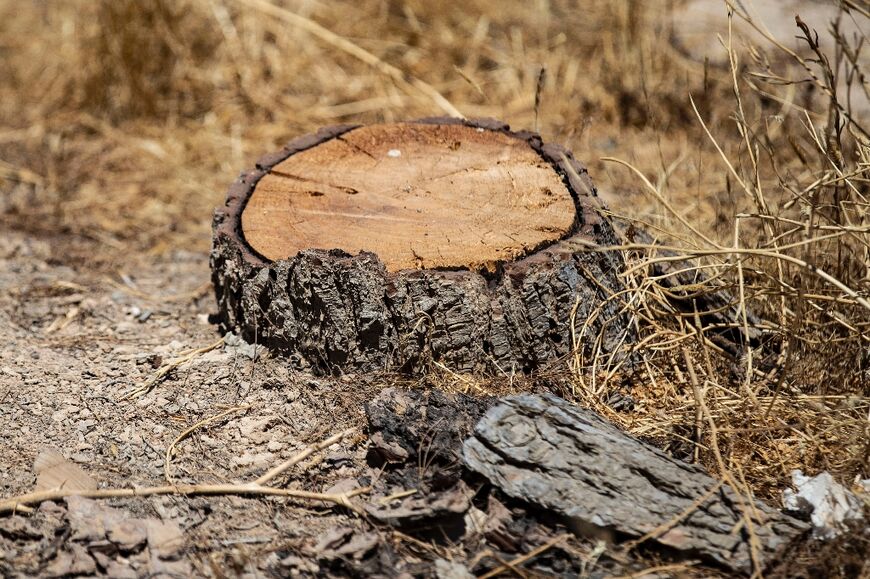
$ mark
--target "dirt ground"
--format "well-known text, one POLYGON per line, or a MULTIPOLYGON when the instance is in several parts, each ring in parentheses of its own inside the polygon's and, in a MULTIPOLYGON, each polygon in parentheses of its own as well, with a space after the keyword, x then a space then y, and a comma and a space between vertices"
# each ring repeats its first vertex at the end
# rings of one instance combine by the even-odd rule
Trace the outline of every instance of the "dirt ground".
MULTIPOLYGON (((29 491, 34 485, 33 461, 42 447, 53 447, 84 468, 103 487, 150 486, 164 483, 164 452, 174 438, 188 426, 232 407, 246 407, 199 431, 178 445, 171 471, 177 483, 219 483, 254 478, 310 444, 350 426, 359 426, 363 416, 360 402, 374 386, 356 380, 338 389, 335 383, 289 373, 281 362, 254 355, 253 347, 223 345, 192 359, 138 399, 122 400, 123 396, 150 378, 163 363, 187 350, 212 345, 220 336, 207 318, 214 308, 212 295, 204 286, 210 278, 205 254, 177 252, 165 259, 140 264, 126 283, 110 283, 103 275, 63 264, 64 239, 46 241, 11 233, 0 242, 0 265, 2 348, 0 355, 0 428, 5 435, 0 450, 2 496, 12 496, 29 491)), ((277 552, 293 552, 345 518, 319 506, 270 499, 153 497, 110 502, 128 517, 155 518, 174 522, 184 534, 185 573, 227 563, 255 574, 257 568, 275 562, 277 552)), ((33 543, 33 534, 16 534, 14 518, 0 520, 0 574, 63 574, 64 569, 51 567, 51 552, 40 553, 56 536, 50 525, 32 532, 45 533, 45 541, 33 543)), ((322 461, 304 471, 291 486, 320 492, 341 479, 357 475, 362 445, 350 443, 331 449, 322 461)), ((135 555, 127 557, 129 568, 140 575, 146 572, 135 555)))

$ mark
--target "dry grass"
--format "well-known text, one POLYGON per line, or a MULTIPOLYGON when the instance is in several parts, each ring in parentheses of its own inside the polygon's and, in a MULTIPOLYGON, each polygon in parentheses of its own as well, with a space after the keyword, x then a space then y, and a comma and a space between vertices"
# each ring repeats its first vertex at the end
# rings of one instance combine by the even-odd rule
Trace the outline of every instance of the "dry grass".
MULTIPOLYGON (((99 240, 107 249, 122 252, 129 245, 155 252, 189 244, 204 250, 210 241, 206 217, 220 201, 228 182, 259 155, 323 124, 411 118, 442 113, 442 108, 420 92, 397 85, 390 76, 289 23, 239 0, 121 0, 53 5, 0 2, 0 75, 0 157, 6 182, 19 184, 2 202, 8 224, 49 231, 59 229, 99 240)), ((654 27, 646 9, 635 2, 604 3, 577 11, 564 2, 513 3, 496 9, 490 0, 464 2, 460 11, 446 2, 286 2, 286 8, 320 23, 386 62, 434 86, 467 116, 498 116, 520 127, 533 127, 535 90, 541 66, 547 69, 542 95, 540 129, 549 138, 570 144, 577 154, 594 162, 600 154, 635 150, 657 167, 659 154, 671 155, 687 142, 683 130, 693 124, 682 109, 689 89, 705 103, 716 89, 703 90, 703 67, 685 60, 668 47, 666 27, 654 27), (664 138, 661 127, 672 127, 676 141, 664 138), (659 58, 655 46, 668 48, 667 58, 659 58)), ((612 188, 630 193, 637 187, 628 176, 612 172, 612 188)))
MULTIPOLYGON (((799 49, 792 49, 767 37, 764 49, 752 45, 738 52, 734 38, 724 36, 732 94, 717 106, 731 108, 730 123, 717 131, 689 97, 690 111, 717 155, 704 170, 713 171, 731 208, 716 217, 730 236, 687 222, 679 204, 685 200, 666 171, 655 184, 642 178, 652 197, 671 217, 663 232, 680 255, 695 257, 683 274, 704 273, 708 280, 691 279, 676 290, 661 283, 669 274, 654 275, 653 266, 675 259, 646 244, 628 245, 636 257, 627 275, 634 293, 622 298, 635 311, 643 337, 644 371, 632 380, 642 408, 631 416, 610 414, 635 433, 655 440, 690 459, 704 462, 736 487, 775 499, 792 469, 829 470, 849 483, 855 476, 867 477, 870 449, 870 309, 870 235, 870 175, 866 85, 862 85, 860 47, 866 37, 845 35, 842 24, 849 16, 843 12, 829 26, 826 41, 798 18, 799 49), (754 340, 738 340, 736 355, 724 352, 709 339, 713 327, 699 322, 705 311, 674 310, 673 294, 695 298, 683 302, 702 308, 704 295, 721 288, 731 291, 734 329, 754 340), (761 313, 763 321, 754 320, 748 312, 761 313), (855 101, 864 103, 862 110, 852 109, 855 101)), ((608 390, 607 381, 592 382, 580 372, 581 396, 590 404, 601 403, 608 390)), ((762 25, 738 9, 732 19, 763 31, 762 25)), ((710 194, 697 207, 722 200, 710 194)), ((678 172, 677 162, 668 169, 678 172)))
MULTIPOLYGON (((840 34, 849 21, 866 28, 869 20, 855 9, 838 24, 808 22, 820 31, 820 47, 808 28, 806 40, 779 45, 761 37, 723 36, 723 64, 706 63, 672 43, 670 13, 684 3, 547 1, 499 3, 492 0, 331 2, 287 0, 280 6, 327 29, 373 57, 371 61, 244 0, 107 0, 56 4, 0 0, 0 214, 4 225, 48 236, 60 231, 88 242, 105 267, 115 268, 127 254, 208 248, 210 213, 237 172, 292 137, 329 123, 392 120, 438 114, 444 109, 414 79, 434 88, 466 116, 495 116, 525 128, 538 124, 545 138, 566 144, 587 163, 616 215, 638 224, 687 255, 710 280, 667 290, 650 268, 663 254, 627 238, 634 268, 625 275, 634 291, 619 297, 633 310, 643 339, 643 370, 629 377, 605 361, 577 355, 572 389, 582 402, 595 406, 632 431, 691 460, 700 461, 754 493, 771 496, 786 483, 790 469, 829 470, 846 481, 868 473, 870 392, 870 242, 867 121, 853 103, 868 100, 860 69, 863 35, 840 34), (698 295, 725 286, 736 296, 737 324, 745 333, 754 322, 742 313, 752 310, 766 319, 756 343, 742 345, 736 358, 713 347, 691 311, 677 312, 666 297, 675 292, 698 295), (636 411, 617 414, 605 405, 619 379, 630 379, 636 411), (404 71, 407 82, 398 82, 384 65, 404 71), (535 116, 536 88, 541 78, 540 119, 535 116), (602 157, 621 159, 635 171, 602 157)), ((745 31, 752 27, 736 14, 733 22, 745 31)))

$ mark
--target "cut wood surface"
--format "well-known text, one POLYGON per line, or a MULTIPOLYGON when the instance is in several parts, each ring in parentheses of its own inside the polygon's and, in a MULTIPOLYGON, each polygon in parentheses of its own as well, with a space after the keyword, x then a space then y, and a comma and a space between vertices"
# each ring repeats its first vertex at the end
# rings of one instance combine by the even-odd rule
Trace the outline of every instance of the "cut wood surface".
POLYGON ((753 567, 752 542, 762 567, 774 561, 796 537, 805 532, 809 526, 760 502, 738 497, 731 488, 713 479, 703 468, 676 459, 647 444, 630 437, 592 411, 578 407, 552 395, 524 395, 506 398, 486 413, 464 445, 464 462, 470 469, 481 474, 509 496, 563 515, 568 525, 582 532, 610 533, 610 539, 649 539, 691 557, 701 556, 729 569, 748 573, 753 567))
POLYGON ((250 247, 269 260, 287 259, 306 249, 340 249, 352 254, 368 251, 378 255, 388 271, 419 268, 458 268, 494 270, 497 262, 514 259, 564 236, 573 225, 576 214, 572 197, 554 168, 524 141, 502 133, 465 126, 404 123, 361 127, 287 158, 270 169, 258 182, 242 215, 242 232, 250 247))
POLYGON ((212 257, 213 280, 223 327, 289 356, 298 367, 333 372, 346 368, 389 369, 417 373, 438 362, 460 371, 525 372, 572 352, 575 340, 587 353, 609 353, 632 341, 627 318, 614 295, 624 289, 617 274, 624 268, 620 252, 591 250, 592 246, 618 245, 612 226, 600 212, 601 206, 585 168, 564 148, 544 143, 536 133, 510 131, 502 122, 437 119, 383 125, 331 127, 289 143, 283 150, 264 158, 229 189, 226 205, 215 213, 212 257), (571 315, 576 315, 576 331, 572 334, 571 315))

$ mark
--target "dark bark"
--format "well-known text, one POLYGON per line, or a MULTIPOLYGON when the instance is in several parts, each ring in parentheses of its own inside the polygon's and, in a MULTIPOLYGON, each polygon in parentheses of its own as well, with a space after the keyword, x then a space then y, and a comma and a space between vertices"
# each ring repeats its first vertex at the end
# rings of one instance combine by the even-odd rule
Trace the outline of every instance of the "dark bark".
MULTIPOLYGON (((699 466, 687 464, 625 434, 592 411, 580 408, 554 396, 523 395, 507 398, 488 411, 464 446, 464 460, 467 467, 481 474, 507 495, 561 515, 569 526, 582 531, 608 534, 613 538, 637 538, 675 520, 651 540, 691 557, 700 556, 734 571, 749 572, 752 568, 749 537, 739 499, 730 487, 723 485, 681 520, 677 519, 719 483, 699 466)), ((760 502, 755 502, 754 509, 763 520, 752 520, 752 530, 757 538, 762 565, 768 565, 798 536, 805 532, 808 525, 781 513, 760 502)))
POLYGON ((212 257, 213 280, 223 327, 294 358, 299 366, 329 372, 345 369, 379 369, 421 373, 437 360, 458 371, 491 372, 531 371, 572 351, 570 316, 575 305, 578 332, 587 318, 594 318, 582 337, 582 347, 607 353, 618 349, 630 328, 620 300, 608 298, 623 289, 617 275, 624 267, 619 251, 591 251, 588 244, 607 246, 618 244, 612 225, 599 214, 600 203, 585 168, 561 147, 543 143, 537 134, 509 132, 507 126, 492 120, 471 122, 440 118, 418 121, 443 124, 463 122, 489 130, 499 131, 525 141, 562 176, 574 200, 577 217, 570 235, 519 260, 501 264, 495 273, 468 270, 448 271, 428 269, 387 272, 377 255, 364 252, 354 256, 341 251, 312 248, 286 260, 270 262, 255 253, 245 241, 240 226, 241 212, 258 181, 270 168, 289 156, 350 131, 353 126, 333 127, 291 142, 281 151, 261 160, 254 171, 242 175, 229 190, 225 207, 215 211, 212 257))

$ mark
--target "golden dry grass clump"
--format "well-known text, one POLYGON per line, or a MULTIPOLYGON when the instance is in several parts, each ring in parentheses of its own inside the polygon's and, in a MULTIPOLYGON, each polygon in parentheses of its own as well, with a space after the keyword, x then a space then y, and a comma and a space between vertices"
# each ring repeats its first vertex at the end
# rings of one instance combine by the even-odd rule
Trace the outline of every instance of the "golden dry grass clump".
MULTIPOLYGON (((580 351, 561 376, 572 378, 574 395, 634 432, 733 479, 738 487, 769 496, 784 485, 791 469, 830 470, 847 482, 868 472, 870 449, 870 258, 868 109, 853 106, 868 99, 860 34, 844 32, 852 22, 866 29, 868 12, 849 2, 834 21, 811 22, 794 32, 804 39, 779 41, 735 4, 729 21, 725 4, 709 8, 720 12, 723 32, 720 59, 712 62, 676 41, 671 14, 688 3, 469 0, 460 4, 419 0, 342 2, 242 0, 104 0, 91 3, 0 3, 0 207, 5 225, 45 235, 60 231, 95 242, 106 268, 122 253, 208 248, 210 213, 237 172, 288 139, 324 124, 402 119, 439 114, 454 107, 467 116, 494 116, 520 127, 538 127, 548 140, 564 143, 586 162, 615 215, 650 232, 706 276, 668 290, 651 267, 666 257, 659 249, 625 238, 633 267, 625 274, 635 291, 615 297, 633 312, 642 337, 642 370, 629 376, 611 362, 580 351), (695 321, 704 312, 675 311, 667 293, 698 296, 724 287, 736 297, 736 329, 760 336, 735 355, 719 350, 695 321), (635 410, 616 413, 605 404, 622 379, 630 380, 635 410), (749 310, 766 320, 759 327, 749 310)), ((469 379, 450 376, 465 389, 469 379)))
MULTIPOLYGON (((292 137, 329 123, 403 119, 443 113, 432 100, 280 15, 261 0, 107 1, 53 5, 0 2, 0 33, 3 39, 0 157, 25 185, 3 207, 20 214, 29 227, 66 228, 118 248, 130 239, 140 247, 159 249, 196 239, 202 249, 209 243, 205 217, 220 198, 227 183, 255 158, 292 137)), ((697 90, 704 81, 688 73, 703 66, 687 62, 668 46, 666 28, 654 21, 655 12, 633 1, 576 7, 567 2, 498 3, 476 0, 457 8, 449 3, 403 2, 286 3, 287 11, 327 25, 330 30, 387 63, 434 86, 467 116, 496 116, 527 128, 535 124, 533 109, 540 68, 545 67, 540 128, 548 137, 573 145, 575 152, 594 161, 599 154, 636 149, 653 160, 660 144, 671 150, 671 139, 662 139, 660 127, 680 129, 693 125, 681 108, 691 84, 697 90)), ((619 185, 631 183, 628 174, 614 173, 619 185)))

